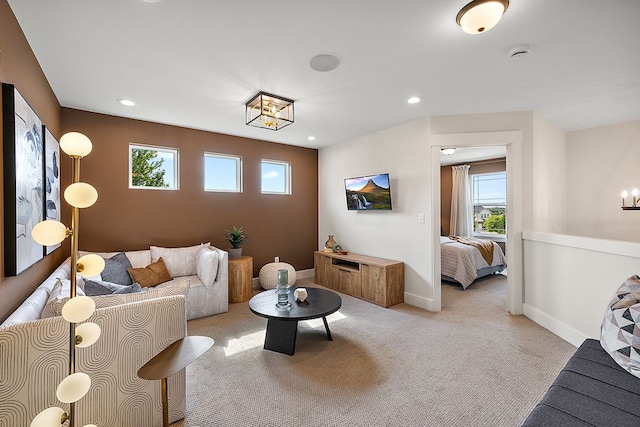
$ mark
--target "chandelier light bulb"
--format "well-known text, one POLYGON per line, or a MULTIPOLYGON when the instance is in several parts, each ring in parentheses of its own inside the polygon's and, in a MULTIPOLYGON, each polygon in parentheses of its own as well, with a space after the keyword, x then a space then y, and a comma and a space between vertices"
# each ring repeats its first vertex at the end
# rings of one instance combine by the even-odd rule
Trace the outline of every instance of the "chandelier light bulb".
POLYGON ((84 277, 90 277, 95 276, 99 274, 104 270, 105 266, 105 260, 100 256, 96 254, 88 254, 79 258, 76 265, 77 267, 77 273, 84 277))
POLYGON ((82 182, 78 182, 72 184, 65 189, 64 194, 65 200, 72 206, 78 208, 86 208, 91 206, 98 200, 98 192, 92 185, 82 182))
POLYGON ((91 322, 87 322, 80 325, 76 328, 76 346, 82 348, 88 347, 95 343, 99 338, 101 334, 101 330, 99 326, 95 323, 91 322))
POLYGON ((56 407, 50 407, 40 412, 31 422, 30 427, 60 427, 63 423, 63 417, 66 416, 66 412, 62 408, 56 407))
POLYGON ((92 298, 85 296, 78 296, 69 299, 63 306, 62 311, 62 317, 70 323, 77 323, 82 322, 89 318, 95 312, 95 303, 92 298))
POLYGON ((68 155, 74 157, 83 157, 89 154, 92 150, 92 144, 89 138, 83 134, 78 132, 68 132, 63 135, 60 140, 60 148, 68 155))
POLYGON ((46 220, 41 222, 40 222, 34 226, 31 233, 34 240, 41 245, 46 246, 55 245, 62 242, 68 236, 68 230, 64 224, 55 220, 46 220))
POLYGON ((80 372, 76 372, 64 378, 58 386, 56 391, 56 395, 59 400, 64 403, 71 403, 76 402, 82 398, 88 391, 91 385, 91 379, 87 374, 80 372))

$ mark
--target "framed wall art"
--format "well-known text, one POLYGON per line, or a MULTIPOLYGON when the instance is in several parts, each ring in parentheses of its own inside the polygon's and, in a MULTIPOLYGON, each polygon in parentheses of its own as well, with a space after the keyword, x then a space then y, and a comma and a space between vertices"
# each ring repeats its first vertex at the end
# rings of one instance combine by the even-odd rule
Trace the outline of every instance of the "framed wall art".
POLYGON ((31 234, 32 228, 43 219, 44 205, 43 197, 44 157, 43 125, 41 120, 13 85, 2 83, 3 119, 4 211, 4 254, 5 276, 13 276, 19 274, 43 258, 43 247, 32 239, 31 234))
MULTIPOLYGON (((47 127, 43 125, 44 142, 44 157, 45 161, 44 168, 44 219, 61 221, 61 211, 60 168, 60 152, 59 143, 47 127)), ((57 243, 57 245, 45 246, 44 256, 49 254, 62 245, 57 243)))

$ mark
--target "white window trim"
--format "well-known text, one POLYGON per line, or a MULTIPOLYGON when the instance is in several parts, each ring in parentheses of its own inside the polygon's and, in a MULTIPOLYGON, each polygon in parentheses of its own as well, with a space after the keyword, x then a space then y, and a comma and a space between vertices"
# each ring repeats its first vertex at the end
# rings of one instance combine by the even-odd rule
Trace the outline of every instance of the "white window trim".
POLYGON ((128 154, 129 159, 128 164, 128 183, 129 189, 142 190, 152 190, 175 191, 180 190, 179 179, 179 164, 180 166, 179 157, 179 150, 175 148, 134 143, 129 143, 128 154), (150 150, 155 151, 173 153, 175 157, 174 166, 174 179, 175 187, 160 187, 138 186, 133 186, 132 181, 132 149, 150 150))
POLYGON ((260 163, 261 173, 261 194, 268 194, 291 195, 292 193, 291 178, 292 172, 291 163, 287 161, 268 159, 262 159, 260 163), (270 163, 285 166, 286 177, 285 178, 285 192, 271 191, 262 191, 262 163, 270 163))
POLYGON ((205 182, 203 182, 203 187, 205 192, 235 193, 243 193, 243 188, 242 171, 243 165, 242 156, 221 153, 209 152, 204 152, 203 159, 203 179, 205 182), (235 160, 237 165, 236 172, 236 181, 237 185, 235 190, 215 189, 206 189, 206 168, 205 170, 206 157, 214 157, 235 160))
MULTIPOLYGON (((505 226, 505 234, 495 233, 491 233, 483 231, 478 232, 473 230, 473 236, 476 237, 483 238, 491 240, 498 242, 506 242, 506 223, 505 226)), ((505 178, 505 186, 507 182, 507 171, 496 171, 494 172, 490 172, 474 174, 470 175, 471 180, 472 192, 472 206, 474 206, 474 211, 476 206, 474 194, 475 188, 474 181, 474 177, 479 176, 500 174, 504 174, 505 178)), ((505 197, 505 204, 497 203, 492 203, 488 205, 501 207, 504 206, 506 212, 508 205, 505 197)), ((482 204, 483 206, 488 204, 482 204)), ((505 195, 506 198, 506 192, 505 195)))

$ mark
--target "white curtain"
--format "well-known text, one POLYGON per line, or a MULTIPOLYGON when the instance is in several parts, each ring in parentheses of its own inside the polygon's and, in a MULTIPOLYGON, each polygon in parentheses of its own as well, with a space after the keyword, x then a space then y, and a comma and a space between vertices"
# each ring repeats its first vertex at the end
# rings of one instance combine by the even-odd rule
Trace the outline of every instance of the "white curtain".
POLYGON ((470 165, 460 165, 458 166, 452 166, 452 183, 453 181, 451 208, 450 229, 450 234, 458 236, 471 236, 473 229, 473 207, 469 174, 470 165))

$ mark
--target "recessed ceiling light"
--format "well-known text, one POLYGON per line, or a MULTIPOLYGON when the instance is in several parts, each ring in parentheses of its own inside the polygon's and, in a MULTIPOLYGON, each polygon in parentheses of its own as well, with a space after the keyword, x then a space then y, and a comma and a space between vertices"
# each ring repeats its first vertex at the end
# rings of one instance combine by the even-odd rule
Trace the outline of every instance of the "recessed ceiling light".
POLYGON ((406 101, 410 104, 415 104, 420 102, 420 98, 418 97, 411 97, 406 101))
POLYGON ((118 102, 123 105, 126 106, 134 106, 137 104, 133 101, 128 99, 118 99, 118 102))
POLYGON ((309 136, 307 139, 310 141, 315 141, 316 139, 316 137, 314 136, 309 136))
POLYGON ((147 3, 157 3, 163 0, 140 0, 147 3))
POLYGON ((310 61, 310 66, 313 70, 321 72, 327 72, 335 70, 340 64, 340 60, 336 56, 327 54, 322 54, 313 57, 310 61))
POLYGON ((456 148, 442 148, 441 150, 442 154, 447 155, 452 155, 456 150, 456 148))

